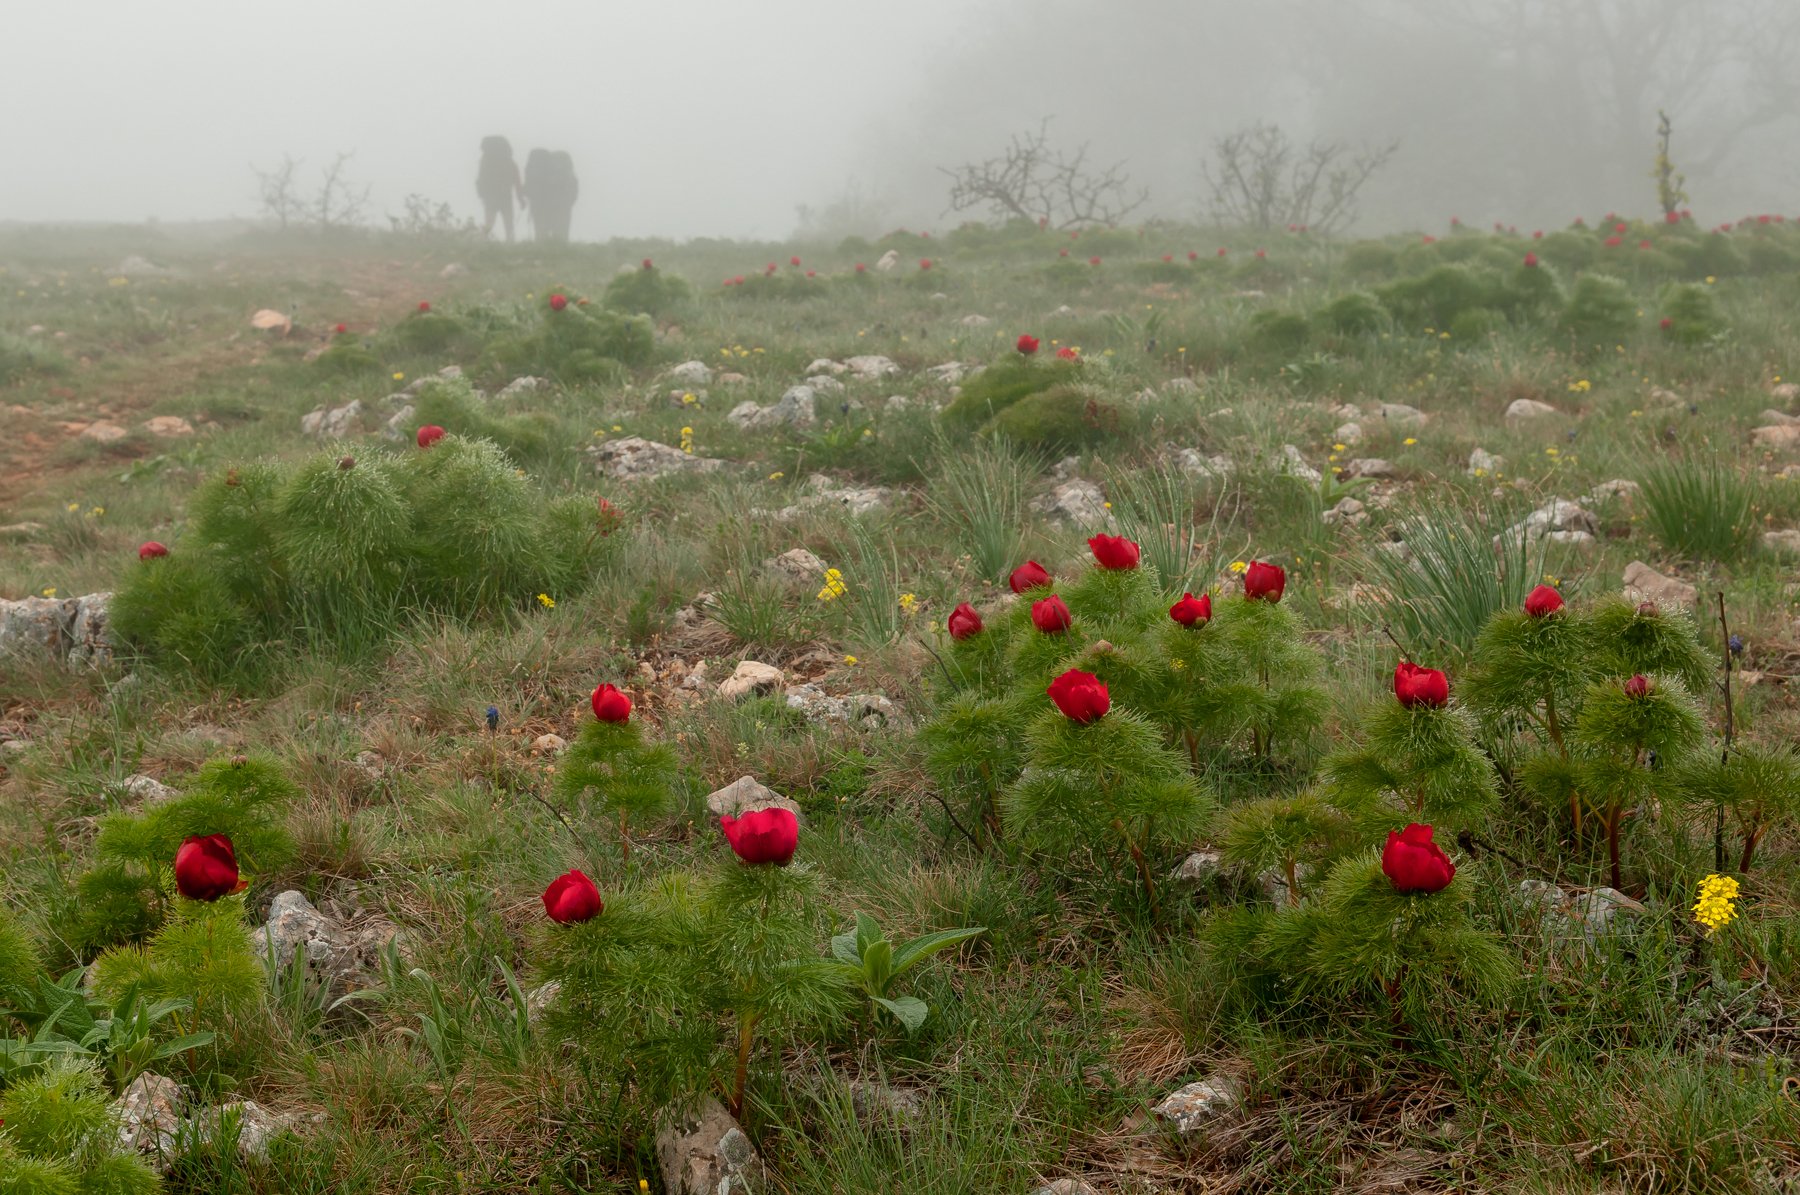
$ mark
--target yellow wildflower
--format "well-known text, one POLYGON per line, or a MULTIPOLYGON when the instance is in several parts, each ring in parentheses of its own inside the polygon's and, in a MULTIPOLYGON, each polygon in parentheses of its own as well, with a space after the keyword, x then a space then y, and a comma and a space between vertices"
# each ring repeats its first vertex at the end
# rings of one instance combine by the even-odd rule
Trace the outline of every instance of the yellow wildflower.
POLYGON ((898 601, 902 610, 909 614, 915 611, 917 604, 917 599, 914 593, 908 592, 900 595, 898 601))
POLYGON ((78 511, 80 508, 78 502, 71 502, 67 504, 66 510, 71 513, 78 511))
POLYGON ((404 371, 395 371, 391 376, 392 380, 397 381, 404 380, 405 376, 404 371))
POLYGON ((1409 446, 1416 445, 1418 441, 1413 437, 1408 437, 1403 442, 1404 445, 1409 446))
POLYGON ((683 394, 681 400, 684 405, 690 405, 694 404, 698 401, 695 395, 691 391, 683 394))
POLYGON ((1730 922, 1736 915, 1734 904, 1739 894, 1739 884, 1735 878, 1716 874, 1709 874, 1700 881, 1696 903, 1691 907, 1696 922, 1704 926, 1709 937, 1730 922))
POLYGON ((537 596, 538 603, 545 609, 553 609, 556 604, 555 600, 545 593, 539 593, 537 596))
POLYGON ((847 587, 842 578, 841 571, 835 568, 828 568, 824 575, 824 585, 816 595, 819 601, 831 601, 847 593, 847 587))
POLYGON ((1242 574, 1248 569, 1248 563, 1241 560, 1231 562, 1230 571, 1235 574, 1242 574))
POLYGON ((54 587, 47 587, 42 590, 42 596, 46 598, 54 598, 57 593, 57 589, 54 587))
POLYGON ((847 665, 853 666, 858 663, 858 658, 853 655, 846 655, 843 662, 847 665))
POLYGON ((1347 446, 1343 443, 1334 443, 1331 449, 1335 452, 1341 452, 1346 451, 1347 446))
POLYGON ((786 474, 782 471, 775 471, 769 475, 768 479, 772 481, 777 481, 782 479, 786 474))

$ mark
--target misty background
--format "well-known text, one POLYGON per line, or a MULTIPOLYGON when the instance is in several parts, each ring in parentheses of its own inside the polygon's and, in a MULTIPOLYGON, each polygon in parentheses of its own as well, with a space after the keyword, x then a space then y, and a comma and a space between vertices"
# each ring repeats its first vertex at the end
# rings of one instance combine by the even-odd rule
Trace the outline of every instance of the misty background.
POLYGON ((1653 213, 1656 111, 1674 120, 1673 155, 1702 225, 1800 207, 1800 4, 1790 0, 1046 0, 816 0, 478 3, 328 0, 294 9, 192 0, 171 8, 100 0, 87 4, 9 5, 0 55, 0 220, 56 222, 205 220, 257 216, 255 167, 298 157, 303 188, 338 151, 354 151, 349 175, 372 188, 368 216, 380 227, 414 193, 479 218, 474 182, 479 139, 494 132, 510 137, 519 162, 533 146, 570 151, 582 184, 572 235, 584 241, 621 236, 834 237, 901 226, 943 229, 987 212, 947 215, 944 167, 990 156, 1049 116, 1051 141, 1126 167, 1152 200, 1131 218, 1205 219, 1203 165, 1216 138, 1254 122, 1277 123, 1293 137, 1400 148, 1362 193, 1360 232, 1441 226, 1454 214, 1473 225, 1562 226, 1578 215, 1653 213))

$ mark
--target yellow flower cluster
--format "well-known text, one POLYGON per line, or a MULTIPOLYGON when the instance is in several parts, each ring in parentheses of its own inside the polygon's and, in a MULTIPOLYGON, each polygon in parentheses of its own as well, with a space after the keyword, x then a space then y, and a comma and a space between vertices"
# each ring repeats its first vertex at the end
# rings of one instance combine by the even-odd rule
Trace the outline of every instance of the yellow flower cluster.
POLYGON ((680 448, 683 452, 691 454, 694 450, 693 429, 689 426, 685 426, 681 428, 680 448))
POLYGON ((1569 384, 1568 389, 1571 392, 1584 393, 1591 391, 1592 387, 1591 381, 1587 379, 1581 379, 1569 384))
POLYGON ((914 593, 908 592, 900 595, 898 601, 900 607, 905 613, 910 614, 914 613, 917 607, 917 599, 914 593))
POLYGON ((1231 562, 1230 571, 1235 574, 1242 574, 1248 569, 1248 563, 1241 560, 1231 562))
POLYGON ((1739 894, 1739 885, 1736 878, 1709 873, 1699 884, 1697 899, 1692 909, 1695 921, 1705 927, 1709 937, 1730 922, 1736 915, 1734 903, 1739 894))
POLYGON ((816 596, 819 601, 831 601, 846 594, 848 589, 838 568, 828 568, 824 575, 824 585, 816 596))
POLYGON ((545 593, 541 593, 537 595, 537 602, 545 609, 553 609, 556 604, 555 600, 545 593))

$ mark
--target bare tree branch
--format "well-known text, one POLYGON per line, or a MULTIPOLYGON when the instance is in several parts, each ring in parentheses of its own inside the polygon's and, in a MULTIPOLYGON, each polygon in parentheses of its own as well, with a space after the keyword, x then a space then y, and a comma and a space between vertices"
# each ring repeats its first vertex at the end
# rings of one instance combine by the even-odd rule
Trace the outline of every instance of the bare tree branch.
POLYGON ((1356 196, 1366 182, 1398 152, 1399 142, 1354 152, 1342 142, 1314 141, 1300 151, 1278 126, 1256 124, 1219 138, 1213 145, 1213 161, 1201 167, 1210 192, 1211 215, 1220 222, 1262 230, 1303 225, 1321 231, 1335 231, 1354 220, 1356 196))
POLYGON ((995 216, 1025 220, 1060 229, 1115 225, 1149 201, 1148 189, 1133 187, 1121 161, 1103 169, 1089 166, 1086 143, 1068 154, 1050 145, 1048 134, 1049 117, 1044 119, 1035 131, 1013 135, 1005 152, 996 157, 939 171, 951 179, 948 213, 986 207, 995 216))

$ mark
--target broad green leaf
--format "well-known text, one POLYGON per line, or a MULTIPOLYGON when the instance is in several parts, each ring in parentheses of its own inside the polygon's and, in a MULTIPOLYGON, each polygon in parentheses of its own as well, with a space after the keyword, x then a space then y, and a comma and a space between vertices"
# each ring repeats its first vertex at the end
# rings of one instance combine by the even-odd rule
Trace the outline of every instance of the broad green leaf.
POLYGON ((929 1009, 925 1002, 915 997, 904 996, 895 998, 874 997, 874 1002, 891 1012, 901 1022, 909 1034, 915 1033, 925 1022, 929 1013, 929 1009))
POLYGON ((970 940, 986 932, 986 927, 972 927, 963 929, 940 931, 920 936, 901 945, 893 954, 893 974, 897 976, 904 973, 919 962, 937 952, 970 940))
POLYGON ((892 976, 892 947, 884 940, 878 940, 866 946, 863 956, 864 979, 870 993, 877 996, 885 993, 892 976))
POLYGON ((856 931, 852 930, 842 934, 831 937, 831 948, 833 956, 839 960, 861 968, 861 956, 859 951, 856 931))
POLYGON ((856 942, 859 953, 865 957, 870 946, 884 937, 877 923, 869 916, 859 911, 855 914, 856 922, 856 942))

